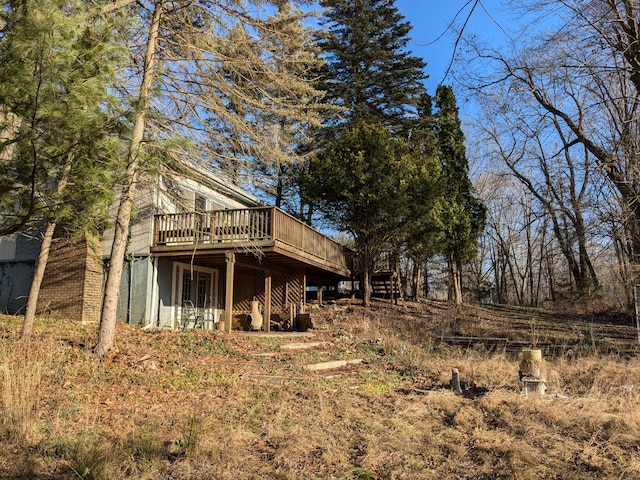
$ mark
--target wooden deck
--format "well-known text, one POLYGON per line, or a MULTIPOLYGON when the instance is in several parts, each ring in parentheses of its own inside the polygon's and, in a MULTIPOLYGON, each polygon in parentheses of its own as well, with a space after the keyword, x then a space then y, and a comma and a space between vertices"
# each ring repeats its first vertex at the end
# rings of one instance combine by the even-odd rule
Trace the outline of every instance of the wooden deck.
POLYGON ((275 207, 259 207, 255 208, 232 209, 172 214, 163 214, 155 216, 152 252, 165 255, 189 252, 194 254, 216 251, 235 250, 253 250, 257 249, 261 252, 274 254, 308 264, 348 278, 351 274, 352 256, 351 251, 290 215, 275 207))

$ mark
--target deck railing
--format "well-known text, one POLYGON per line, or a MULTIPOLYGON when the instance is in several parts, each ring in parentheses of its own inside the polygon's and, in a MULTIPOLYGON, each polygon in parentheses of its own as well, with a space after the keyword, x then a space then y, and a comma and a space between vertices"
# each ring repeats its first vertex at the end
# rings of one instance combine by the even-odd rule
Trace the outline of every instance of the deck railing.
POLYGON ((338 266, 350 268, 350 251, 336 242, 276 207, 259 207, 253 208, 234 209, 155 215, 154 246, 190 246, 198 245, 224 248, 236 245, 259 247, 279 242, 298 251, 338 266))

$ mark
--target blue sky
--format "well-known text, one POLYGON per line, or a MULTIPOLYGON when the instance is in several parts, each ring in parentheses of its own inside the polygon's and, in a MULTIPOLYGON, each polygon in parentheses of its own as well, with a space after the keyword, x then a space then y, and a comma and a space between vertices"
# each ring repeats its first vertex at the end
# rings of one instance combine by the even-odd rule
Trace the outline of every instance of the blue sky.
MULTIPOLYGON (((466 0, 396 0, 396 6, 413 27, 410 34, 412 41, 408 47, 414 55, 423 58, 427 65, 426 71, 430 78, 426 81, 429 93, 434 94, 436 87, 439 83, 451 84, 451 78, 443 79, 448 66, 452 58, 456 36, 455 31, 446 29, 454 19, 457 28, 461 27, 469 14, 475 2, 466 0), (438 39, 444 31, 448 32, 438 39)), ((476 7, 465 29, 465 35, 476 34, 489 41, 499 43, 504 40, 505 36, 500 27, 507 30, 512 27, 511 16, 504 8, 502 0, 483 0, 476 7)))

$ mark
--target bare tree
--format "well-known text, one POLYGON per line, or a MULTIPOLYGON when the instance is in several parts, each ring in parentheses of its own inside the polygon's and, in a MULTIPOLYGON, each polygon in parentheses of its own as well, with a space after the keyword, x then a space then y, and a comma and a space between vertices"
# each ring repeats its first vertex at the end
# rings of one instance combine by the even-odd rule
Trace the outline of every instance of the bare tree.
POLYGON ((475 261, 483 263, 475 268, 477 278, 483 279, 492 275, 493 300, 499 303, 525 305, 535 305, 539 303, 542 292, 541 282, 543 278, 542 263, 546 241, 546 224, 540 213, 534 198, 519 182, 511 176, 498 170, 497 172, 485 172, 477 181, 477 189, 488 208, 487 224, 482 243, 485 251, 484 258, 479 258, 475 261))
POLYGON ((491 118, 502 117, 504 130, 494 129, 494 141, 501 146, 501 155, 511 170, 537 197, 549 215, 555 236, 579 290, 598 288, 598 279, 590 255, 589 236, 594 234, 588 224, 594 176, 603 175, 618 194, 621 204, 619 220, 629 241, 625 252, 635 269, 640 260, 640 182, 638 167, 640 150, 638 106, 640 82, 638 15, 638 2, 607 0, 583 2, 563 0, 558 2, 532 1, 525 4, 530 10, 559 20, 553 23, 555 30, 526 39, 526 43, 513 43, 509 52, 473 46, 476 58, 481 66, 472 86, 479 94, 499 98, 489 111, 491 118))
POLYGON ((523 98, 517 103, 518 107, 513 109, 504 104, 515 105, 501 97, 499 107, 484 111, 484 115, 493 118, 484 129, 496 148, 496 152, 514 177, 523 185, 542 207, 552 226, 556 238, 572 275, 578 293, 589 294, 599 287, 599 282, 589 254, 587 230, 585 216, 589 211, 588 199, 591 188, 590 177, 591 172, 590 153, 578 147, 576 156, 556 116, 531 108, 523 112, 523 98))
POLYGON ((188 2, 157 0, 143 17, 148 19, 147 32, 140 37, 144 39, 144 62, 135 109, 135 123, 130 145, 124 185, 121 192, 109 270, 105 289, 99 338, 95 350, 97 356, 103 356, 113 347, 118 293, 137 183, 143 179, 155 150, 161 158, 173 158, 181 162, 194 162, 210 167, 231 166, 237 174, 243 169, 242 164, 258 151, 266 157, 280 158, 290 147, 288 141, 272 142, 273 131, 261 122, 267 112, 278 112, 297 124, 313 121, 314 109, 305 101, 304 92, 311 98, 315 96, 308 79, 300 75, 300 69, 287 69, 282 65, 297 65, 294 58, 300 50, 272 50, 273 42, 263 43, 265 35, 282 35, 281 40, 296 41, 268 21, 269 8, 284 4, 281 0, 266 1, 252 0, 219 0, 215 2, 188 2))

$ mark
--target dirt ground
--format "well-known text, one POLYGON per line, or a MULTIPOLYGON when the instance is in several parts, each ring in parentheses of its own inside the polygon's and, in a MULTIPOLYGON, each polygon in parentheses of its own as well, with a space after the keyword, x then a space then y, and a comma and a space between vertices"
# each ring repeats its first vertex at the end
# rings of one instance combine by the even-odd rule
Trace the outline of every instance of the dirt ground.
POLYGON ((382 301, 367 309, 347 301, 319 307, 309 306, 314 329, 302 336, 239 333, 150 331, 119 323, 115 348, 104 361, 98 361, 90 351, 97 338, 97 324, 83 325, 53 318, 38 318, 35 336, 29 343, 18 339, 22 317, 0 316, 0 373, 2 389, 0 418, 0 478, 281 479, 531 479, 640 478, 640 366, 637 333, 631 318, 611 313, 558 312, 490 306, 453 307, 435 302, 389 304, 382 301), (549 386, 546 395, 523 395, 520 389, 518 355, 527 346, 543 349, 549 386), (460 372, 462 395, 453 394, 450 383, 452 368, 460 372))

